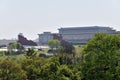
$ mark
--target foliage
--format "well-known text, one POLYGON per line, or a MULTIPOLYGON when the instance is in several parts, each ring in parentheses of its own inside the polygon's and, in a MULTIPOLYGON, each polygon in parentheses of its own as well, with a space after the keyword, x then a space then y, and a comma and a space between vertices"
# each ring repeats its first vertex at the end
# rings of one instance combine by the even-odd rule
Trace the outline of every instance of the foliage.
POLYGON ((0 63, 0 80, 26 80, 27 78, 25 71, 22 70, 21 66, 13 61, 9 60, 5 59, 7 60, 1 60, 0 63))
POLYGON ((28 58, 24 60, 23 60, 21 64, 23 70, 26 71, 26 74, 28 78, 28 80, 35 80, 40 79, 40 75, 41 65, 42 67, 45 63, 46 65, 46 60, 45 59, 37 58, 28 58))
MULTIPOLYGON (((7 57, 7 59, 4 59, 2 61, 3 61, 1 65, 1 62, 0 63, 1 66, 0 67, 3 66, 2 68, 0 68, 1 70, 0 71, 3 70, 1 73, 1 75, 3 75, 2 77, 0 77, 1 80, 8 80, 8 79, 6 79, 6 77, 8 78, 9 77, 9 80, 80 80, 81 77, 79 72, 78 69, 76 69, 77 67, 75 67, 73 66, 73 67, 70 67, 73 63, 71 63, 71 60, 74 60, 72 59, 72 55, 68 57, 66 57, 67 59, 66 59, 66 63, 62 63, 60 62, 60 55, 55 55, 55 56, 49 58, 40 58, 40 57, 36 56, 36 51, 33 50, 33 49, 31 49, 25 52, 26 53, 26 55, 21 54, 23 55, 22 57, 24 57, 23 59, 21 59, 19 61, 16 58, 18 58, 18 57, 15 57, 16 55, 15 55, 14 56, 12 55, 12 56, 7 57), (15 77, 9 75, 9 70, 11 73, 10 74, 14 74, 15 75, 15 77), (12 65, 12 68, 11 68, 11 65, 12 65), (3 64, 3 62, 5 63, 3 64), (4 67, 3 65, 5 65, 4 67), (7 66, 6 68, 5 66, 7 66), (18 75, 20 76, 18 77, 18 75), (13 61, 13 60, 15 60, 13 61), (16 61, 14 62, 14 61, 16 61), (19 68, 17 69, 17 68, 19 68), (5 72, 5 71, 7 71, 5 72), (18 72, 20 72, 18 73, 18 72), (4 73, 4 75, 3 74, 4 73), (14 79, 14 78, 16 78, 14 79), (26 56, 26 57, 25 57, 26 56), (70 61, 70 62, 69 62, 70 61), (17 62, 17 63, 16 63, 17 62), (17 67, 16 67, 17 66, 17 67), (74 68, 73 67, 74 67, 74 68), (3 69, 4 69, 4 70, 3 69), (14 70, 15 69, 15 70, 14 70), (18 69, 19 69, 19 70, 18 69), (4 78, 4 79, 3 79, 4 78), (24 78, 24 79, 23 79, 24 78)), ((64 57, 63 59, 65 59, 64 57)), ((17 56, 19 56, 17 55, 17 56)), ((68 55, 68 54, 67 54, 68 55)), ((2 59, 2 58, 1 58, 2 59)))
POLYGON ((27 59, 28 58, 32 58, 36 57, 37 53, 33 48, 28 48, 28 50, 24 52, 27 59))
POLYGON ((55 39, 51 40, 49 40, 48 44, 52 50, 54 48, 57 49, 60 45, 60 41, 55 39))
POLYGON ((42 66, 41 71, 41 73, 40 71, 42 78, 41 76, 42 80, 80 80, 80 74, 76 74, 79 73, 78 71, 74 73, 74 70, 69 68, 68 66, 64 64, 65 65, 60 65, 58 57, 57 59, 55 58, 53 58, 52 61, 51 60, 49 64, 44 64, 46 65, 42 66))
POLYGON ((59 54, 58 56, 60 64, 63 64, 70 65, 74 63, 74 59, 73 55, 67 54, 61 54, 63 55, 59 54))
POLYGON ((0 57, 3 56, 5 56, 5 51, 0 51, 0 57))
POLYGON ((82 72, 82 80, 119 80, 120 78, 119 72, 120 68, 120 63, 119 65, 120 61, 120 35, 116 35, 99 33, 94 35, 96 36, 91 40, 88 43, 84 48, 82 54, 82 66, 81 64, 82 70, 81 68, 82 72))
POLYGON ((60 53, 73 54, 75 53, 75 49, 73 45, 67 42, 62 40, 61 43, 61 47, 59 48, 60 52, 60 53))
POLYGON ((8 52, 11 54, 16 52, 21 53, 22 53, 22 52, 24 48, 19 42, 15 42, 10 44, 9 44, 8 48, 8 52))

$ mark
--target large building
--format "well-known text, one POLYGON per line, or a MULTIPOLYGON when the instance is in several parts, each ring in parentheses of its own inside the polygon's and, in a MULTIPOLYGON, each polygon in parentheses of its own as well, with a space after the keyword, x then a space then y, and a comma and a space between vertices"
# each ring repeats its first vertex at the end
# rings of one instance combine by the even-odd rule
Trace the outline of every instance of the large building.
POLYGON ((71 43, 76 44, 86 44, 88 41, 89 40, 94 37, 94 34, 97 33, 101 33, 112 34, 116 34, 117 32, 117 31, 110 27, 106 27, 96 26, 90 26, 88 27, 74 27, 62 28, 58 29, 59 31, 59 33, 55 34, 48 32, 44 32, 43 34, 39 34, 39 43, 42 44, 47 44, 49 40, 54 39, 64 40, 71 43))
POLYGON ((85 43, 89 42, 87 41, 94 37, 94 34, 97 33, 102 33, 111 34, 115 34, 118 32, 112 28, 108 27, 93 26, 89 26, 91 27, 76 27, 62 28, 59 29, 59 34, 63 35, 62 36, 62 39, 71 43, 87 44, 85 43))

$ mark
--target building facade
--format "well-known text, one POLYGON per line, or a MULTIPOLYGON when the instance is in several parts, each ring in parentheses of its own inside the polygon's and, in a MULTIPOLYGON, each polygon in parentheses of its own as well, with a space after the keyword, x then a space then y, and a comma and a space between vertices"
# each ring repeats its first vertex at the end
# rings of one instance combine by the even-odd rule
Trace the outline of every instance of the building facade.
POLYGON ((97 33, 102 33, 111 34, 115 34, 118 32, 112 28, 108 27, 93 26, 89 26, 91 27, 76 27, 62 28, 59 29, 59 34, 63 35, 62 36, 62 39, 68 42, 75 44, 86 44, 88 41, 89 40, 94 37, 94 34, 97 33))
POLYGON ((38 34, 39 36, 39 43, 40 45, 44 44, 48 44, 48 41, 53 39, 64 40, 71 43, 76 44, 86 44, 88 41, 89 40, 93 38, 95 33, 100 33, 113 34, 117 34, 117 31, 110 27, 95 26, 90 26, 88 27, 74 27, 62 28, 58 29, 59 31, 59 33, 56 33, 54 34, 50 32, 45 32, 42 34, 38 34))
POLYGON ((53 39, 53 36, 51 32, 45 32, 41 34, 38 34, 39 38, 39 43, 37 44, 41 45, 48 44, 48 41, 53 39))
POLYGON ((38 34, 39 38, 38 42, 39 40, 38 45, 43 45, 48 44, 49 40, 56 39, 61 40, 62 38, 62 36, 58 33, 45 32, 41 34, 38 34))

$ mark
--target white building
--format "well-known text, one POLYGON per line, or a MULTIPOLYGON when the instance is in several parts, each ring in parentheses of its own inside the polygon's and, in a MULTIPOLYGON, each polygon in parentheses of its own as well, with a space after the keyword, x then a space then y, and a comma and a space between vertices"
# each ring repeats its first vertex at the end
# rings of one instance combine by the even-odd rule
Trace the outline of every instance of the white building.
POLYGON ((76 27, 62 28, 59 29, 59 34, 63 35, 62 36, 62 39, 71 43, 87 44, 85 43, 89 42, 87 41, 94 37, 94 34, 97 33, 103 33, 112 34, 116 34, 117 32, 117 31, 109 27, 94 26, 89 26, 91 27, 76 27))
POLYGON ((93 38, 95 33, 102 33, 113 34, 117 34, 117 31, 110 27, 95 26, 90 26, 86 27, 74 27, 62 28, 58 29, 59 31, 59 33, 56 33, 57 35, 56 39, 55 36, 53 33, 49 32, 45 32, 41 34, 37 34, 39 35, 39 45, 46 44, 48 44, 48 41, 52 39, 64 40, 71 43, 76 44, 86 44, 88 41, 89 40, 92 38, 93 38))

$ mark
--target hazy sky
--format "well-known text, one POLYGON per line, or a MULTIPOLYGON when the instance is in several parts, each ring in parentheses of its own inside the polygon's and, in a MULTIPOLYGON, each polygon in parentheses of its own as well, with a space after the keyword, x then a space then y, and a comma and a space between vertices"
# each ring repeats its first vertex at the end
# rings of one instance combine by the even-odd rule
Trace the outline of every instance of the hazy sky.
POLYGON ((81 26, 90 26, 94 25, 101 26, 110 26, 114 28, 115 29, 120 30, 120 0, 0 0, 0 39, 6 38, 5 39, 17 38, 18 33, 22 33, 29 39, 34 39, 38 37, 37 34, 41 33, 45 31, 57 32, 58 31, 57 29, 61 27, 67 27, 76 26, 74 27, 81 26))

